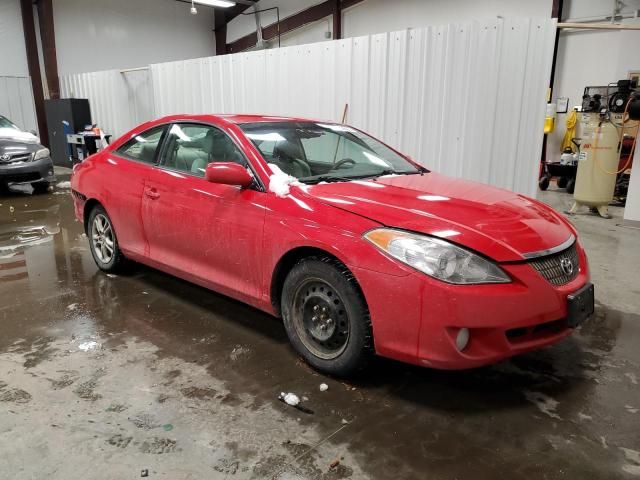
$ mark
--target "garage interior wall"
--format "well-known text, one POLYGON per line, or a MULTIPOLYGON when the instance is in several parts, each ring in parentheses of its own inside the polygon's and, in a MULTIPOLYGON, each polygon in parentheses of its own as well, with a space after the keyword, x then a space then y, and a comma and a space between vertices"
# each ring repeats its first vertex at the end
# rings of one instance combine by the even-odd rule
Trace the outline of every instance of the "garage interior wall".
POLYGON ((19 0, 0 0, 0 114, 9 118, 20 127, 29 130, 37 130, 34 101, 29 78, 22 25, 22 20, 19 0))
MULTIPOLYGON (((343 40, 151 65, 155 116, 184 112, 264 112, 277 115, 297 115, 337 121, 341 119, 345 105, 349 105, 347 121, 379 137, 427 166, 443 173, 496 185, 534 195, 540 155, 547 81, 549 76, 556 22, 550 19, 509 18, 454 24, 366 36, 343 40)), ((126 95, 117 71, 62 76, 61 89, 63 96, 88 96, 94 104, 103 104, 108 114, 111 100, 125 102, 126 95)), ((95 119, 119 134, 132 123, 112 111, 109 117, 95 119)))
MULTIPOLYGON (((350 8, 344 10, 342 17, 342 37, 346 38, 427 26, 470 21, 480 19, 504 17, 551 17, 552 0, 457 0, 453 2, 449 0, 366 0, 350 8)), ((281 41, 283 46, 307 44, 327 40, 325 34, 332 31, 332 16, 307 25, 282 36, 281 41)), ((278 7, 281 19, 292 15, 319 3, 323 0, 260 0, 257 5, 258 9, 278 7)), ((227 43, 256 31, 255 17, 249 15, 235 17, 227 26, 227 43)), ((263 27, 276 22, 276 11, 260 12, 260 22, 263 27)), ((272 40, 270 44, 277 44, 277 40, 272 40)), ((252 12, 251 7, 246 12, 252 12)))
MULTIPOLYGON (((565 30, 560 33, 554 87, 553 102, 559 97, 568 97, 570 107, 581 104, 584 87, 591 85, 606 85, 611 82, 627 78, 629 71, 640 71, 640 31, 591 30, 569 31, 565 30)), ((563 21, 607 21, 603 18, 612 14, 613 1, 591 0, 565 0, 563 11, 563 21)), ((640 227, 640 168, 637 167, 640 163, 636 148, 635 161, 624 214, 625 221, 629 220, 640 227)), ((548 136, 547 159, 557 159, 560 154, 560 147, 565 131, 566 114, 558 114, 555 131, 548 136)), ((633 17, 640 8, 640 0, 625 0, 621 13, 633 17)), ((640 18, 626 18, 620 21, 625 24, 640 24, 640 18)))
POLYGON ((198 15, 190 15, 188 4, 171 0, 111 0, 107 2, 79 0, 54 0, 53 5, 59 75, 102 70, 131 68, 151 63, 213 55, 215 51, 215 40, 213 32, 214 18, 214 9, 200 5, 198 15))

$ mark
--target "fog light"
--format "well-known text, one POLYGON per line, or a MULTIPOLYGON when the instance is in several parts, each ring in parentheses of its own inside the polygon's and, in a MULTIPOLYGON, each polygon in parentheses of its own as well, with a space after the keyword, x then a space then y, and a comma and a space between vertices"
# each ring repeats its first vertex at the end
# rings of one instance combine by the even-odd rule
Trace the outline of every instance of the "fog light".
POLYGON ((470 334, 469 329, 465 328, 461 328, 458 332, 456 338, 456 346, 459 351, 463 351, 467 346, 470 338, 470 334))

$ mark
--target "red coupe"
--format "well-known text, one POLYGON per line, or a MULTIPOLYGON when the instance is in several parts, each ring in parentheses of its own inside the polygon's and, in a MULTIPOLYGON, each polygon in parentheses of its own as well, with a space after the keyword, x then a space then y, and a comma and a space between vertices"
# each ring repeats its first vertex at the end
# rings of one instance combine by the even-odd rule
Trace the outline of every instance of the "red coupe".
POLYGON ((94 259, 101 270, 114 272, 128 260, 138 261, 235 298, 282 318, 292 346, 314 367, 329 374, 348 375, 361 368, 373 354, 435 368, 458 369, 485 365, 559 341, 594 312, 594 295, 584 251, 571 224, 546 205, 516 193, 431 172, 371 136, 346 125, 294 118, 242 115, 176 115, 143 124, 75 167, 71 183, 77 218, 84 222, 94 259))

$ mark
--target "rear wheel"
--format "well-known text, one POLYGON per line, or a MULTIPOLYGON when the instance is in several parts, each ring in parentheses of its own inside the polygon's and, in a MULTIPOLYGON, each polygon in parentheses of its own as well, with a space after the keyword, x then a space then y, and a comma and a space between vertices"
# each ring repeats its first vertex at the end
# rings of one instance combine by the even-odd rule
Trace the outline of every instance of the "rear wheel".
POLYGON ((337 376, 348 376, 363 368, 373 353, 373 339, 368 309, 355 279, 349 270, 338 262, 329 258, 313 257, 302 260, 292 268, 284 283, 282 299, 282 310, 285 329, 292 344, 298 353, 303 356, 308 363, 320 371, 337 376))
POLYGON ((545 190, 547 190, 549 183, 550 182, 548 177, 544 176, 539 179, 539 188, 544 191, 545 190))
POLYGON ((559 177, 557 181, 557 187, 560 188, 564 188, 567 186, 568 180, 566 177, 559 177))
POLYGON ((95 262, 100 269, 107 272, 115 272, 122 268, 125 262, 125 259, 119 248, 116 234, 110 219, 103 207, 98 205, 91 212, 88 221, 88 234, 91 247, 91 252, 95 262))

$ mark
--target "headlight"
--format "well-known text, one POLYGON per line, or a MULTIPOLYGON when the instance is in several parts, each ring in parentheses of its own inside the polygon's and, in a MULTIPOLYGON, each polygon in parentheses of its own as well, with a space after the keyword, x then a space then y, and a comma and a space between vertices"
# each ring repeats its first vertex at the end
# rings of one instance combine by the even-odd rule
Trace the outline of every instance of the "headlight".
POLYGON ((505 283, 511 281, 508 275, 495 264, 469 251, 441 239, 392 229, 381 228, 367 232, 363 237, 380 249, 402 262, 430 276, 449 283, 460 284, 505 283))
POLYGON ((37 150, 33 155, 33 161, 36 161, 44 158, 48 158, 50 156, 50 152, 48 148, 44 148, 37 150))

